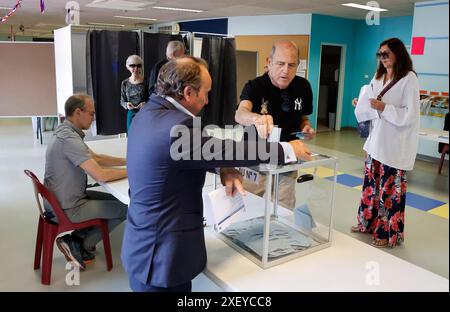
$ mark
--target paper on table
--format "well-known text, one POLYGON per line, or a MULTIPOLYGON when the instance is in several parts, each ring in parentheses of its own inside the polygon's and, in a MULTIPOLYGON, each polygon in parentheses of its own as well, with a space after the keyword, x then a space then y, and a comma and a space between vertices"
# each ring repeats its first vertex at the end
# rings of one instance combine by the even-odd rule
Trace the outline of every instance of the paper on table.
POLYGON ((364 85, 361 89, 358 100, 355 110, 355 115, 356 117, 358 122, 361 122, 378 118, 379 116, 377 110, 373 109, 370 104, 370 99, 375 97, 374 96, 371 87, 368 85, 364 85))
POLYGON ((216 230, 220 232, 223 230, 236 220, 240 218, 238 217, 245 212, 245 205, 242 197, 239 193, 234 196, 227 196, 225 192, 225 187, 221 187, 207 194, 203 194, 205 214, 207 217, 207 223, 213 224, 216 226, 216 230))

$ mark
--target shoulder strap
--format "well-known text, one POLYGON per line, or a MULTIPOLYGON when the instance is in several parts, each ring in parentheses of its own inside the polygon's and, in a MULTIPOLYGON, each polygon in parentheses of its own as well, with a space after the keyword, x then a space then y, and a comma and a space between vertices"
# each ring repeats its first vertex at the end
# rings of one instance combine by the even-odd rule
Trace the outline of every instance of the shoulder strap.
POLYGON ((381 101, 381 100, 385 93, 389 91, 399 80, 397 79, 393 80, 380 92, 381 93, 377 96, 377 100, 381 101))

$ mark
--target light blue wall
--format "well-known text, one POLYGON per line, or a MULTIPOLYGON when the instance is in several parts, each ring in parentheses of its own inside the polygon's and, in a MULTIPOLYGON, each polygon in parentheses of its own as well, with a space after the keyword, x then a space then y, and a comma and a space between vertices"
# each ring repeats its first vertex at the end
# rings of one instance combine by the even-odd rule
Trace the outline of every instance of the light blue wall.
MULTIPOLYGON (((413 16, 402 16, 404 17, 384 18, 380 20, 380 25, 369 26, 363 21, 358 21, 356 32, 356 41, 354 57, 352 96, 357 97, 361 86, 368 83, 372 78, 376 70, 377 62, 375 55, 381 42, 389 38, 396 37, 403 41, 407 48, 410 44, 412 34, 413 16), (363 78, 366 74, 369 78, 363 78)), ((347 114, 345 124, 351 126, 356 126, 356 120, 353 114, 347 114)), ((353 110, 347 104, 347 109, 353 110)))
MULTIPOLYGON (((322 15, 313 14, 312 18, 309 57, 309 67, 308 79, 311 85, 313 93, 313 113, 310 119, 314 127, 317 126, 316 122, 318 106, 319 78, 321 47, 321 43, 341 44, 346 45, 346 71, 344 83, 344 88, 343 103, 350 103, 352 95, 351 88, 346 87, 352 85, 352 77, 351 70, 353 67, 353 59, 356 28, 358 21, 354 20, 322 15)), ((341 126, 345 126, 345 114, 349 114, 344 109, 341 126)))
POLYGON ((316 116, 318 104, 318 84, 320 64, 320 49, 321 43, 346 44, 346 58, 343 103, 341 123, 341 127, 356 127, 356 121, 351 104, 351 99, 358 96, 361 85, 368 83, 372 77, 376 69, 376 61, 375 54, 378 48, 379 43, 388 38, 397 37, 404 41, 405 45, 409 46, 411 38, 413 17, 409 16, 388 18, 382 18, 379 25, 368 26, 364 20, 354 20, 323 15, 313 14, 311 26, 311 36, 308 79, 311 84, 314 96, 313 100, 314 108, 313 116, 310 118, 316 127, 316 116), (368 74, 368 78, 363 77, 368 74))

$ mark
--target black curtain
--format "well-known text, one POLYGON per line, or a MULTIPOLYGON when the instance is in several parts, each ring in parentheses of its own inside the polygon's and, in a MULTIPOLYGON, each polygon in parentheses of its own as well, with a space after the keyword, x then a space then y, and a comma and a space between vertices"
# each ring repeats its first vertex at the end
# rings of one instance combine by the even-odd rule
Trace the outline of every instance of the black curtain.
POLYGON ((130 76, 130 74, 125 65, 127 57, 134 54, 139 55, 139 38, 137 32, 127 31, 117 31, 93 30, 88 33, 89 44, 88 44, 90 56, 89 58, 91 79, 88 83, 92 83, 92 95, 95 102, 96 116, 97 134, 106 135, 113 135, 126 132, 126 111, 120 106, 120 93, 121 81, 130 76))
POLYGON ((208 62, 210 72, 212 79, 212 88, 209 97, 209 103, 202 112, 202 125, 204 126, 213 124, 222 127, 235 124, 234 117, 237 105, 236 101, 237 97, 236 90, 236 47, 234 38, 226 38, 207 35, 209 36, 203 36, 201 56, 208 62))
MULTIPOLYGON (((145 77, 148 78, 150 77, 150 72, 155 64, 162 60, 166 58, 166 50, 168 42, 174 40, 180 41, 184 42, 187 52, 189 47, 181 35, 176 35, 160 33, 143 33, 143 56, 145 71, 145 77)), ((188 52, 186 54, 190 54, 188 52)))

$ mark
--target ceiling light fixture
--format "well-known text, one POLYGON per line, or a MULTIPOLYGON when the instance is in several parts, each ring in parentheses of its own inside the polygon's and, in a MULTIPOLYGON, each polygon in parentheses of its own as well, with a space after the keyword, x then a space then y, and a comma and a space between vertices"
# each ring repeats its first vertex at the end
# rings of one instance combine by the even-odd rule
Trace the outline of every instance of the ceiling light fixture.
POLYGON ((11 8, 9 7, 0 7, 1 10, 11 10, 11 8))
POLYGON ((377 7, 370 6, 358 4, 352 3, 346 3, 342 4, 344 6, 362 9, 366 10, 380 12, 387 11, 389 10, 377 7))
POLYGON ((180 11, 191 12, 196 13, 200 13, 205 11, 202 10, 188 9, 178 8, 166 7, 158 6, 154 6, 151 8, 156 9, 165 10, 180 11))
POLYGON ((138 20, 155 21, 157 21, 157 19, 141 17, 124 16, 115 16, 113 17, 118 18, 129 19, 138 20))
POLYGON ((100 26, 117 27, 125 27, 125 25, 117 24, 101 23, 88 22, 87 24, 90 25, 96 26, 100 26))
POLYGON ((84 6, 88 7, 99 8, 103 9, 112 10, 141 11, 145 9, 145 7, 151 5, 155 4, 155 1, 148 2, 150 1, 145 0, 145 2, 141 1, 136 1, 116 0, 94 0, 94 1, 84 6))

